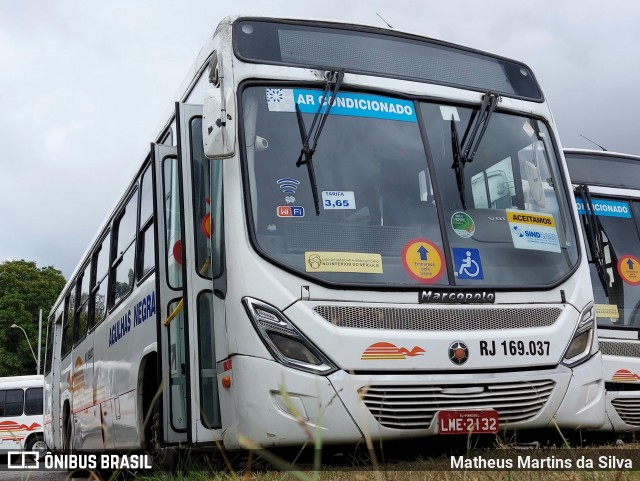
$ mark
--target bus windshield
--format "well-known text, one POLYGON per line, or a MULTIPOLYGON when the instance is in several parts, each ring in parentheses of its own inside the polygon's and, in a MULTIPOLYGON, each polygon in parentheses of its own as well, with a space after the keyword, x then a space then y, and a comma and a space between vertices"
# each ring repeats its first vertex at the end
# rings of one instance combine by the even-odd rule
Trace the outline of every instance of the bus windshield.
MULTIPOLYGON (((603 239, 605 264, 608 283, 605 289, 593 263, 590 266, 596 309, 597 322, 600 327, 623 327, 636 329, 640 327, 640 268, 640 201, 635 200, 593 197, 592 201, 603 239)), ((582 217, 585 213, 582 203, 578 200, 578 210, 582 217)))
POLYGON ((308 129, 322 101, 322 90, 305 88, 249 86, 242 93, 247 189, 251 207, 250 220, 258 250, 273 262, 301 274, 330 284, 366 286, 409 287, 426 284, 483 287, 547 287, 560 281, 577 264, 578 252, 566 195, 547 127, 541 120, 496 112, 492 113, 472 161, 461 164, 456 175, 454 155, 480 108, 460 107, 342 90, 337 96, 312 158, 321 212, 316 215, 307 169, 295 166, 303 144, 295 108, 299 108, 308 129), (426 139, 421 132, 419 119, 425 124, 426 139))

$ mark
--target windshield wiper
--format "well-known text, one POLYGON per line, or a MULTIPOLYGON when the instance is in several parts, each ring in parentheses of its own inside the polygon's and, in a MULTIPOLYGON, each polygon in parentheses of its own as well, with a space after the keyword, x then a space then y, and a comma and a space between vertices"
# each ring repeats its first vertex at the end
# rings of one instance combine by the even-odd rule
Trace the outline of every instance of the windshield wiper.
POLYGON ((317 146, 318 140, 328 117, 337 94, 340 88, 344 75, 344 70, 336 71, 332 70, 327 72, 327 82, 324 89, 323 97, 323 102, 327 102, 326 107, 323 112, 324 105, 321 102, 315 114, 309 131, 307 132, 302 114, 297 103, 295 104, 296 114, 302 142, 302 148, 295 166, 307 165, 310 183, 315 207, 316 215, 320 215, 320 206, 317 185, 312 160, 317 146), (313 134, 313 142, 310 147, 310 141, 313 134))
POLYGON ((491 92, 488 92, 483 96, 481 104, 478 110, 474 112, 461 143, 458 140, 457 132, 453 115, 451 121, 451 135, 454 161, 452 167, 455 171, 458 188, 463 208, 466 209, 466 205, 464 191, 464 167, 466 163, 472 162, 479 146, 486 131, 490 118, 496 107, 499 101, 499 96, 491 92))
POLYGON ((586 185, 580 185, 577 189, 577 193, 582 201, 583 207, 585 211, 585 232, 592 259, 601 282, 606 296, 608 297, 609 276, 606 271, 606 262, 604 250, 604 242, 602 238, 602 229, 597 219, 593 205, 590 192, 586 185))
POLYGON ((453 162, 452 167, 455 172, 458 189, 463 209, 466 210, 465 194, 464 189, 464 163, 459 142, 458 139, 457 130, 455 126, 455 122, 454 115, 452 115, 450 126, 451 126, 451 138, 453 154, 453 162))
POLYGON ((473 161, 475 155, 484 135, 489 122, 490 118, 498 103, 500 97, 488 91, 482 98, 482 102, 472 121, 473 125, 470 132, 468 129, 462 140, 462 155, 465 163, 473 161))

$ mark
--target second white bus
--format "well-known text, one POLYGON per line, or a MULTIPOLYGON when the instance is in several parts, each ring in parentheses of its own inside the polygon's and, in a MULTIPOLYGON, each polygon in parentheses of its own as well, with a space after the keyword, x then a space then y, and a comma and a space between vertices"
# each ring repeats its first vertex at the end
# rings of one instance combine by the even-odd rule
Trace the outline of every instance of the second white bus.
POLYGON ((43 417, 43 395, 44 377, 40 375, 25 375, 0 378, 0 449, 4 454, 8 451, 37 451, 43 454, 47 449, 43 433, 44 426, 43 417))
POLYGON ((640 429, 640 157, 616 152, 581 149, 564 149, 572 183, 577 187, 576 200, 590 251, 590 267, 595 300, 595 307, 598 329, 599 345, 603 355, 603 375, 605 382, 607 419, 605 429, 617 431, 630 431, 640 429))

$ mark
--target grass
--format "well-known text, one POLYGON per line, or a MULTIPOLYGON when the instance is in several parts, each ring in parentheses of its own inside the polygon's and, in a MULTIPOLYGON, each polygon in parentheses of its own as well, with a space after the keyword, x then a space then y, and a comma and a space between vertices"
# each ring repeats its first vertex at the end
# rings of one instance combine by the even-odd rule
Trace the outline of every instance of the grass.
MULTIPOLYGON (((133 474, 135 478, 143 481, 533 481, 535 480, 563 480, 564 481, 640 481, 640 442, 619 446, 596 439, 588 447, 576 447, 576 440, 568 437, 557 427, 544 433, 520 433, 518 437, 504 432, 494 436, 439 436, 375 444, 365 432, 364 444, 341 448, 323 446, 322 430, 312 429, 292 403, 284 386, 280 386, 280 393, 286 404, 287 411, 295 417, 308 442, 297 450, 266 450, 247 437, 239 436, 240 445, 246 450, 240 452, 229 453, 219 444, 215 454, 193 452, 185 454, 174 472, 162 472, 149 475, 133 474), (632 458, 636 471, 623 469, 598 470, 598 455, 610 455, 620 459, 632 458), (511 460, 511 466, 499 465, 494 469, 478 470, 473 458, 511 460), (519 468, 518 458, 552 459, 538 469, 524 470, 519 468), (578 458, 585 457, 595 460, 590 469, 575 470, 578 458), (452 466, 452 456, 463 457, 463 466, 452 466), (554 464, 553 458, 563 460, 554 464)), ((129 473, 115 473, 110 479, 130 478, 129 473)), ((577 438, 577 446, 583 446, 586 440, 581 433, 577 438)), ((321 425, 322 411, 316 425, 321 425)), ((598 436, 589 432, 587 438, 598 436)))
POLYGON ((578 470, 549 468, 526 470, 512 470, 504 469, 482 470, 451 467, 451 451, 466 459, 480 457, 486 460, 493 458, 512 459, 515 467, 517 457, 523 457, 569 459, 573 463, 582 456, 597 459, 599 455, 614 453, 620 458, 633 457, 635 469, 640 469, 640 444, 635 443, 619 446, 609 443, 592 445, 585 448, 577 447, 569 448, 569 439, 551 432, 558 444, 541 449, 531 448, 519 449, 505 442, 501 436, 496 436, 489 447, 484 446, 476 440, 456 438, 453 451, 442 443, 442 437, 417 439, 402 443, 386 443, 385 450, 378 448, 375 458, 367 451, 366 446, 336 455, 333 447, 326 447, 319 456, 310 444, 305 451, 280 453, 274 450, 265 450, 244 439, 245 446, 250 449, 231 458, 221 455, 203 457, 198 464, 188 462, 176 473, 160 473, 149 476, 135 478, 145 481, 334 481, 341 480, 370 481, 412 481, 416 480, 473 481, 535 481, 544 480, 583 481, 613 481, 640 480, 640 471, 622 470, 597 470, 597 460, 593 469, 578 470), (429 456, 436 448, 441 454, 429 456))

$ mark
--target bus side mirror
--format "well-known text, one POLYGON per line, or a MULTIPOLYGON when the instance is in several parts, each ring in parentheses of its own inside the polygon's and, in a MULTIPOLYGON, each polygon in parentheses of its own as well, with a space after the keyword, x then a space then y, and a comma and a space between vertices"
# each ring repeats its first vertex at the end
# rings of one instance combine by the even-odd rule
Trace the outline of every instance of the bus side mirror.
POLYGON ((212 159, 222 159, 231 157, 235 154, 236 132, 236 112, 235 95, 232 89, 227 89, 216 88, 207 90, 207 96, 204 101, 203 106, 203 123, 202 121, 203 134, 204 152, 207 158, 212 159))

